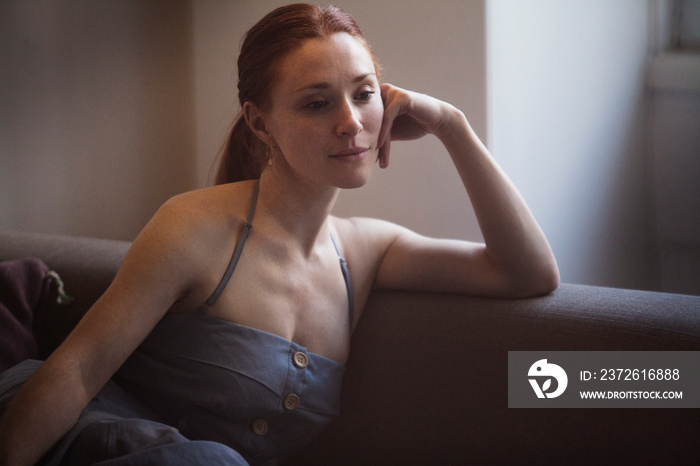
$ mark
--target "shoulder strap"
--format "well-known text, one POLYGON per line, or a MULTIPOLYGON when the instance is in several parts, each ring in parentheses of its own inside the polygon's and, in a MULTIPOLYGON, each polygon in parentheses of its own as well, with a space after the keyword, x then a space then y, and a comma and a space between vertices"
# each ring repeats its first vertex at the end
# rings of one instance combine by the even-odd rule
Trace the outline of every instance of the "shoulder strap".
POLYGON ((214 304, 221 294, 228 283, 238 262, 244 246, 252 228, 252 222, 255 212, 259 190, 259 181, 257 181, 254 187, 249 213, 236 248, 225 273, 222 279, 212 295, 208 298, 206 302, 199 307, 197 312, 205 315, 209 308, 214 304))
POLYGON ((349 271, 346 260, 342 257, 332 234, 331 235, 331 239, 337 254, 338 255, 342 273, 345 281, 348 298, 349 306, 349 319, 351 331, 352 331, 352 326, 354 322, 354 297, 351 279, 349 271))

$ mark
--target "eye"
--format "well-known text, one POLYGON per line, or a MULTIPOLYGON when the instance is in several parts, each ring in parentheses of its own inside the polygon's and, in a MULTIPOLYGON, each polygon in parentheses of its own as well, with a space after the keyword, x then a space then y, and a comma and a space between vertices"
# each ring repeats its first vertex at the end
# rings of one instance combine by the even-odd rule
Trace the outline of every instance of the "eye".
POLYGON ((320 101, 314 101, 309 103, 305 105, 305 108, 311 110, 318 110, 322 109, 328 105, 328 102, 318 100, 320 101))
POLYGON ((374 91, 372 91, 368 90, 368 91, 361 92, 357 97, 356 99, 358 100, 365 101, 371 100, 372 96, 374 95, 374 91))

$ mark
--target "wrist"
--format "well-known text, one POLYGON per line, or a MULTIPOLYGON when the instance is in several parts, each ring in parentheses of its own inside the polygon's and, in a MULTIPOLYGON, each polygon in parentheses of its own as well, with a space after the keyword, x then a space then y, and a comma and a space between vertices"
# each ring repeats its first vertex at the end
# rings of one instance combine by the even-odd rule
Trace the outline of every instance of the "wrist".
POLYGON ((449 104, 445 104, 443 120, 434 134, 445 146, 448 150, 454 147, 464 147, 465 142, 477 140, 478 138, 472 129, 466 117, 462 111, 455 107, 449 104))

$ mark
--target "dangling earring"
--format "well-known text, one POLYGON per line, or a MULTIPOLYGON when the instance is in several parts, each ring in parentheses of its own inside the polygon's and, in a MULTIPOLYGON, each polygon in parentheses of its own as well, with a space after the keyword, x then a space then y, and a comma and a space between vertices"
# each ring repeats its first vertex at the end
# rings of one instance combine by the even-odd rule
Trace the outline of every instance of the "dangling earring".
POLYGON ((272 166, 273 164, 272 155, 272 151, 273 149, 271 145, 267 145, 266 148, 266 153, 268 160, 268 166, 272 166))
POLYGON ((274 151, 278 149, 278 148, 272 145, 268 145, 267 147, 268 165, 271 166, 273 165, 273 155, 274 151))

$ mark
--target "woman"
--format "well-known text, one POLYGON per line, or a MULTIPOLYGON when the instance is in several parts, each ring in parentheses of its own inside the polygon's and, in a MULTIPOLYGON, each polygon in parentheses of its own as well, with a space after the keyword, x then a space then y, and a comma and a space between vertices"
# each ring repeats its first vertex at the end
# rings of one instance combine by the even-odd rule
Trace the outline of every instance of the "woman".
MULTIPOLYGON (((111 458, 131 464, 152 461, 209 464, 214 461, 265 463, 283 457, 321 430, 337 414, 338 392, 351 334, 372 289, 404 289, 516 297, 549 293, 558 285, 558 270, 548 243, 522 199, 477 138, 462 113, 447 103, 379 82, 379 67, 353 18, 336 8, 291 5, 272 11, 247 33, 239 59, 239 97, 243 112, 234 126, 215 186, 178 196, 164 205, 135 240, 111 286, 62 345, 23 386, 4 415, 0 437, 3 464, 29 464, 43 458, 88 463, 111 458), (340 190, 365 185, 376 163, 388 167, 391 141, 417 139, 429 133, 439 138, 454 161, 477 215, 486 244, 425 238, 398 226, 378 220, 337 218, 329 215, 340 190)), ((38 365, 32 364, 8 372, 19 382, 38 365)))

